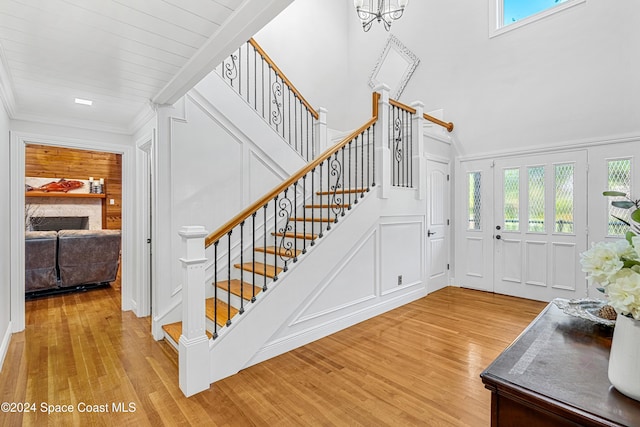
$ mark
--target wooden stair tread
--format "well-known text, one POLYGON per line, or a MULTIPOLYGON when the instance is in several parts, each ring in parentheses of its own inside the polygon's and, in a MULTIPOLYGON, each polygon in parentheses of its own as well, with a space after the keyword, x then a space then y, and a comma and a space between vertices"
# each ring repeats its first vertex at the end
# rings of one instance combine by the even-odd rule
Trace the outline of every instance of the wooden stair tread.
MULTIPOLYGON (((213 285, 218 288, 228 292, 239 297, 241 296, 241 281, 237 279, 233 279, 230 281, 219 281, 213 285), (229 283, 230 285, 230 291, 229 288, 229 283)), ((262 291, 262 288, 258 287, 244 281, 242 296, 245 300, 249 300, 255 295, 262 291), (254 289, 252 292, 252 285, 254 289)), ((256 248, 256 252, 257 250, 263 248, 256 248)))
POLYGON ((235 264, 234 267, 242 269, 246 271, 254 272, 261 275, 273 278, 283 270, 283 268, 274 266, 257 262, 253 263, 251 262, 241 264, 235 264), (254 263, 255 265, 255 271, 254 268, 254 263))
POLYGON ((305 208, 310 209, 316 209, 321 208, 319 209, 334 208, 348 208, 350 204, 312 204, 308 205, 305 205, 305 208))
MULTIPOLYGON (((162 328, 171 338, 176 344, 179 344, 179 339, 181 335, 182 331, 182 321, 177 322, 163 325, 162 328)), ((213 335, 209 331, 205 331, 208 338, 211 339, 213 335)))
POLYGON ((320 191, 316 192, 317 195, 325 195, 338 194, 359 193, 363 193, 367 191, 367 189, 365 188, 356 188, 354 189, 340 189, 332 191, 324 191, 320 192, 320 191))
MULTIPOLYGON (((286 250, 280 247, 276 248, 273 246, 269 246, 267 247, 256 247, 254 250, 257 252, 262 252, 270 254, 286 255, 286 250)), ((294 253, 294 256, 299 256, 302 252, 302 250, 292 250, 290 251, 294 253)))
POLYGON ((324 217, 322 218, 316 217, 312 218, 308 217, 306 218, 301 217, 293 219, 296 221, 316 222, 335 222, 335 218, 328 218, 324 217))
POLYGON ((276 233, 272 232, 271 234, 274 236, 292 238, 311 240, 314 240, 319 236, 315 234, 306 233, 308 234, 288 232, 286 233, 276 233))
MULTIPOLYGON (((215 322, 218 326, 225 326, 228 319, 228 310, 229 306, 218 298, 217 303, 217 314, 215 311, 215 298, 207 298, 205 301, 205 309, 206 317, 211 320, 215 322)), ((232 318, 238 313, 238 309, 234 307, 230 307, 230 318, 232 318)))

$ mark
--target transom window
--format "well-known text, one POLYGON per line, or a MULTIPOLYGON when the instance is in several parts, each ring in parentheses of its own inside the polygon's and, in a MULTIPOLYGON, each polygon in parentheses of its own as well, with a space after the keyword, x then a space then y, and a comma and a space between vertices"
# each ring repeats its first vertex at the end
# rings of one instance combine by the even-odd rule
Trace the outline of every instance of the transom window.
POLYGON ((492 28, 491 36, 497 35, 503 32, 508 31, 538 20, 576 5, 584 2, 587 0, 494 0, 489 2, 496 9, 492 11, 491 15, 495 17, 495 22, 492 28))

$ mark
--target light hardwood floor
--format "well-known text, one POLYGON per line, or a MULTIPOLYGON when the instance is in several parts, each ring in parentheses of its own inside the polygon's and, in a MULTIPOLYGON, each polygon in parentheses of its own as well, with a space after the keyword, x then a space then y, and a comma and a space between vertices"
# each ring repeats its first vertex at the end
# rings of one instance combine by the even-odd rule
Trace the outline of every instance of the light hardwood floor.
POLYGON ((27 302, 27 326, 25 331, 13 336, 0 377, 0 402, 36 403, 36 413, 0 413, 0 425, 4 426, 199 425, 232 426, 484 426, 490 425, 490 392, 483 387, 479 374, 529 323, 545 307, 544 303, 456 288, 446 288, 417 301, 298 349, 244 370, 236 375, 216 383, 207 391, 186 399, 178 388, 177 354, 163 342, 155 342, 150 335, 150 318, 139 319, 129 312, 121 312, 119 290, 111 288, 27 302), (46 414, 41 411, 43 405, 71 405, 75 412, 46 414), (84 405, 107 405, 109 413, 79 412, 84 405), (129 409, 130 402, 135 412, 114 412, 113 404, 129 409))

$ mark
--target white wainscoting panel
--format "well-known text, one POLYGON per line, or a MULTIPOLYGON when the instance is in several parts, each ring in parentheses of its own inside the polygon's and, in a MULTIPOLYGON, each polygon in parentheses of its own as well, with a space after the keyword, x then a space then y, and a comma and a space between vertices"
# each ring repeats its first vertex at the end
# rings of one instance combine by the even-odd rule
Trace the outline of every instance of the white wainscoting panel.
POLYGON ((525 248, 526 284, 547 287, 547 243, 539 241, 525 241, 525 248))
POLYGON ((576 287, 577 280, 576 275, 576 267, 577 251, 575 243, 566 243, 552 242, 552 255, 551 259, 553 264, 552 269, 553 275, 551 281, 552 287, 558 289, 562 289, 574 291, 576 287))
POLYGON ((520 239, 508 239, 503 237, 501 242, 502 246, 502 254, 501 259, 503 276, 501 280, 517 283, 522 283, 522 243, 520 239))
POLYGON ((484 237, 467 237, 466 240, 467 249, 466 268, 467 268, 466 275, 476 277, 483 277, 484 265, 484 237))
POLYGON ((385 295, 402 287, 415 284, 423 280, 422 267, 424 258, 422 249, 424 221, 410 218, 385 218, 380 225, 380 244, 381 272, 380 279, 381 295, 385 295), (401 283, 399 283, 399 276, 402 276, 401 283))

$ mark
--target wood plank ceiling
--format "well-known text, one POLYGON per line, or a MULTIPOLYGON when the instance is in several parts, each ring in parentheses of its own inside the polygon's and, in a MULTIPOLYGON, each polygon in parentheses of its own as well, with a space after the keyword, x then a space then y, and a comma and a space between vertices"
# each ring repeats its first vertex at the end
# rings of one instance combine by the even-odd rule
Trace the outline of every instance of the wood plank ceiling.
POLYGON ((293 0, 0 0, 0 81, 0 93, 11 118, 84 127, 126 133, 135 131, 136 122, 150 113, 152 103, 173 103, 239 45, 250 37, 293 0), (94 102, 92 107, 74 104, 74 98, 90 99, 94 102))

